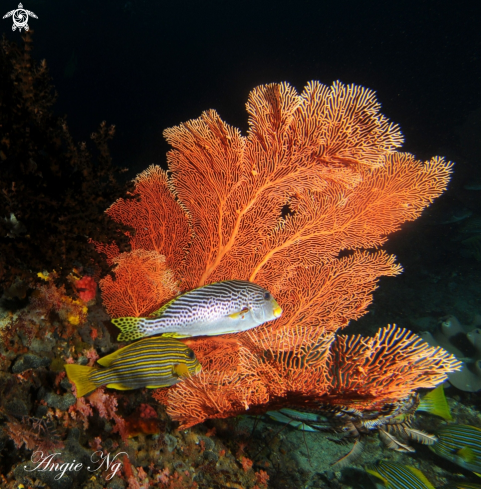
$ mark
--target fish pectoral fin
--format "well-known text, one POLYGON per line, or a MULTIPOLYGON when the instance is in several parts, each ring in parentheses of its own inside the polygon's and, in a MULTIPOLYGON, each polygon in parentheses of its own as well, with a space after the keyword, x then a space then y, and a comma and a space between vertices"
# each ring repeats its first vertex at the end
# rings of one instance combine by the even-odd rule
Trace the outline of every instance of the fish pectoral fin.
POLYGON ((232 319, 236 319, 242 316, 243 316, 250 311, 250 308, 246 306, 241 310, 228 315, 232 319))
POLYGON ((108 383, 110 384, 106 384, 106 387, 118 390, 132 390, 132 387, 127 387, 120 383, 108 383))
POLYGON ((468 447, 464 447, 458 450, 457 450, 456 454, 462 458, 465 462, 471 463, 475 461, 476 459, 476 455, 474 451, 470 448, 468 447))
POLYGON ((182 377, 190 377, 190 373, 186 364, 182 363, 181 364, 177 364, 173 365, 172 372, 173 376, 182 377))

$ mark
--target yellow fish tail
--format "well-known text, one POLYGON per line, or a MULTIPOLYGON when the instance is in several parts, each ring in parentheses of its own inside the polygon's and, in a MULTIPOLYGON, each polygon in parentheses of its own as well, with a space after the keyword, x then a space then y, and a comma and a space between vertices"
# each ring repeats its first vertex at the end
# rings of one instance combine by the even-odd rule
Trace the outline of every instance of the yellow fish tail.
POLYGON ((441 383, 439 386, 432 390, 424 396, 421 400, 419 405, 417 409, 419 411, 424 411, 434 415, 440 416, 442 418, 447 421, 452 421, 452 417, 450 411, 450 409, 445 396, 443 386, 441 383))
POLYGON ((65 364, 64 366, 68 377, 70 381, 74 383, 76 388, 78 398, 82 397, 87 394, 99 387, 90 379, 90 375, 93 370, 96 370, 92 367, 73 364, 65 364))
POLYGON ((146 336, 145 332, 140 331, 139 327, 140 323, 144 320, 144 318, 132 317, 121 317, 123 318, 112 319, 112 323, 119 328, 121 332, 117 338, 117 341, 132 341, 136 339, 143 338, 146 336))

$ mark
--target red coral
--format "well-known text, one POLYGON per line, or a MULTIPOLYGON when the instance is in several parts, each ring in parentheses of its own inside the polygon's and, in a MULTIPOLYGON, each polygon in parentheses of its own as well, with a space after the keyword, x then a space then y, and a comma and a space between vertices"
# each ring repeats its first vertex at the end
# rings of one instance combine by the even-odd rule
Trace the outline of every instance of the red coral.
POLYGON ((140 417, 145 418, 157 418, 157 413, 153 407, 147 404, 143 403, 139 406, 139 411, 140 417))
POLYGON ((86 275, 74 283, 75 288, 79 297, 86 303, 90 302, 95 298, 97 290, 97 284, 93 277, 86 275))
POLYGON ((84 428, 87 429, 89 425, 89 421, 88 418, 93 415, 92 407, 96 408, 102 418, 114 421, 115 425, 113 431, 119 433, 125 442, 128 438, 128 434, 125 421, 121 416, 117 414, 117 400, 116 396, 105 392, 105 387, 100 387, 87 397, 83 397, 77 398, 76 404, 70 406, 69 411, 70 416, 74 419, 81 419, 84 424, 84 428))
POLYGON ((125 419, 125 428, 129 438, 137 436, 140 434, 155 434, 160 432, 160 423, 156 411, 149 405, 142 403, 135 412, 125 419))
POLYGON ((253 461, 244 456, 242 456, 241 463, 244 471, 247 472, 251 469, 253 465, 253 461))
POLYGON ((267 472, 263 470, 259 470, 261 471, 255 473, 256 479, 257 484, 261 484, 262 485, 267 486, 268 480, 269 480, 269 476, 267 472))

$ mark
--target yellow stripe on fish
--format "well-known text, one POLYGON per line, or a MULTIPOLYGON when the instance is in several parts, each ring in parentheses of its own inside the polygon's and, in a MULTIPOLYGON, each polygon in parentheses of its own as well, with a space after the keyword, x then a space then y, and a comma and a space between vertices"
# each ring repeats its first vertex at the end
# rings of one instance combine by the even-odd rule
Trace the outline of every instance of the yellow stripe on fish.
POLYGON ((430 446, 431 450, 438 455, 467 469, 477 473, 481 472, 481 429, 474 426, 459 424, 451 424, 442 428, 437 432, 438 440, 435 444, 430 446))
POLYGON ((193 351, 183 343, 173 338, 157 337, 142 340, 120 349, 96 361, 102 368, 84 366, 73 364, 66 364, 65 367, 69 380, 75 384, 77 391, 77 397, 81 397, 101 386, 105 385, 110 388, 121 390, 135 389, 144 387, 151 388, 158 388, 170 386, 175 384, 184 378, 199 373, 202 368, 193 351))
POLYGON ((173 337, 183 337, 207 335, 217 335, 245 331, 277 318, 282 314, 282 309, 269 291, 252 282, 236 280, 230 280, 207 285, 185 293, 175 298, 147 318, 125 317, 111 320, 121 331, 117 341, 129 341, 140 338, 161 334, 173 337))
POLYGON ((375 469, 366 469, 369 475, 373 476, 373 480, 377 487, 385 487, 391 489, 435 489, 434 487, 420 470, 412 466, 404 465, 398 463, 381 461, 376 467, 375 469))

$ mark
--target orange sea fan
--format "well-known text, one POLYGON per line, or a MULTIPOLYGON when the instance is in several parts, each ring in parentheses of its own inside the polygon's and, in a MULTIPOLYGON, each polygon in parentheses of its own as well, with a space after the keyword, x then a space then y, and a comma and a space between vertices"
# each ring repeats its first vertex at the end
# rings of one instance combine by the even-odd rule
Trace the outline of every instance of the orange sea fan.
POLYGON ((259 331, 265 329, 271 330, 289 327, 294 327, 299 324, 316 329, 324 328, 328 331, 335 331, 347 325, 349 321, 357 319, 364 315, 372 300, 372 293, 375 289, 377 280, 381 275, 394 276, 402 272, 402 267, 395 263, 395 257, 382 251, 374 253, 356 251, 352 255, 339 259, 331 260, 322 265, 296 268, 286 277, 285 270, 279 265, 277 274, 283 278, 282 282, 278 282, 276 275, 276 270, 272 270, 273 278, 263 275, 261 282, 277 285, 270 289, 283 308, 283 315, 273 323, 269 323, 259 327, 259 331))
POLYGON ((328 387, 326 366, 328 362, 330 345, 334 339, 334 334, 327 331, 320 327, 316 329, 302 325, 294 326, 290 325, 274 332, 266 330, 250 330, 239 336, 244 347, 241 351, 240 358, 240 373, 247 373, 253 380, 253 384, 265 384, 269 395, 269 402, 271 406, 275 404, 278 398, 290 398, 292 403, 297 395, 299 403, 303 399, 321 395, 328 387))
MULTIPOLYGON (((434 385, 457 366, 445 352, 428 350, 407 333, 389 327, 374 338, 347 339, 342 336, 334 341, 334 332, 365 313, 379 276, 394 276, 402 270, 393 257, 378 249, 403 222, 415 219, 447 186, 453 165, 437 157, 423 164, 411 155, 395 151, 402 143, 401 131, 381 114, 373 91, 337 82, 330 87, 311 81, 299 95, 288 83, 264 85, 251 91, 247 104, 250 128, 247 136, 225 123, 213 109, 197 118, 163 132, 173 149, 168 153, 169 174, 153 165, 135 179, 137 200, 119 200, 107 211, 113 219, 133 227, 132 249, 165 254, 167 268, 173 271, 182 291, 220 280, 237 279, 252 280, 272 292, 284 310, 282 317, 250 331, 226 337, 185 339, 203 366, 203 372, 154 397, 168 404, 168 412, 185 428, 208 418, 222 418, 247 412, 256 414, 283 407, 312 407, 322 402, 349 403, 360 408, 402 396, 419 386, 434 385), (425 362, 415 355, 426 353, 425 362), (408 381, 403 385, 403 371, 408 381)), ((151 286, 152 277, 148 271, 135 276, 147 285, 138 285, 151 311, 161 306, 165 298, 151 286)), ((111 301, 126 302, 122 293, 111 301)), ((122 315, 139 315, 137 308, 122 315)), ((111 292, 116 288, 115 282, 108 282, 111 292)))
POLYGON ((234 334, 228 335, 209 337, 184 338, 180 340, 191 348, 194 352, 197 358, 205 370, 232 373, 238 370, 240 344, 239 335, 234 334))
MULTIPOLYGON (((281 252, 289 256, 286 262, 300 256, 295 250, 311 236, 309 248, 322 233, 318 226, 326 224, 323 208, 324 193, 333 185, 337 188, 330 192, 337 196, 343 190, 352 189, 362 180, 361 170, 382 165, 385 159, 402 141, 399 129, 378 113, 374 93, 359 87, 337 84, 329 88, 312 81, 299 96, 294 88, 285 83, 261 86, 251 92, 247 105, 251 130, 246 138, 222 121, 214 110, 206 112, 199 118, 166 130, 163 134, 174 149, 167 154, 176 195, 191 215, 194 234, 191 244, 188 263, 183 275, 189 288, 215 281, 233 277, 253 280, 269 258, 281 252), (296 206, 295 220, 282 218, 281 213, 286 204, 296 206), (290 222, 296 227, 295 233, 288 232, 290 222)), ((325 251, 319 247, 308 256, 325 251)), ((340 251, 334 245, 331 254, 340 251)))
MULTIPOLYGON (((314 406, 317 399, 326 392, 329 385, 326 368, 330 344, 334 338, 333 333, 327 333, 321 328, 316 330, 300 326, 271 333, 254 330, 230 336, 229 341, 238 343, 236 347, 228 346, 227 351, 230 360, 227 364, 222 361, 223 352, 218 350, 208 367, 200 374, 181 383, 169 390, 167 397, 168 413, 174 419, 180 421, 182 429, 211 418, 224 418, 246 413, 251 414, 262 414, 268 410, 277 409, 287 405, 314 406)), ((196 351, 195 341, 190 340, 188 345, 196 351)), ((158 400, 166 402, 165 396, 159 395, 158 400)))
POLYGON ((300 95, 287 83, 260 86, 252 91, 247 102, 250 128, 247 138, 221 120, 215 110, 207 111, 199 118, 166 130, 164 134, 173 147, 168 156, 171 179, 162 169, 152 166, 135 180, 138 200, 119 200, 107 211, 112 218, 136 229, 131 241, 133 249, 155 250, 165 255, 169 267, 174 271, 183 291, 220 280, 245 279, 253 281, 277 294, 284 284, 302 268, 322 265, 333 260, 341 250, 378 247, 384 243, 388 234, 397 229, 403 221, 414 219, 447 186, 451 165, 438 157, 423 165, 410 155, 393 152, 403 142, 399 128, 378 112, 379 106, 373 92, 353 85, 345 86, 339 83, 329 87, 312 81, 300 95))
POLYGON ((148 315, 158 309, 159 304, 166 302, 179 293, 178 285, 171 270, 167 266, 165 257, 156 251, 135 250, 128 253, 123 253, 113 259, 115 279, 110 274, 99 282, 102 292, 102 298, 109 315, 114 318, 126 316, 138 317, 148 315))
POLYGON ((318 330, 316 339, 314 329, 300 327, 270 334, 266 332, 260 335, 255 330, 236 335, 241 345, 238 356, 238 367, 235 374, 231 368, 229 373, 211 370, 177 385, 168 391, 168 412, 173 419, 181 422, 181 428, 186 428, 210 418, 222 418, 245 414, 260 414, 285 407, 315 410, 320 406, 341 404, 346 407, 360 410, 379 409, 385 404, 405 399, 418 388, 432 388, 446 379, 449 372, 460 369, 461 363, 452 355, 440 348, 431 347, 416 335, 404 329, 389 326, 381 329, 373 338, 359 336, 339 336, 334 340, 334 334, 318 330))
POLYGON ((187 245, 191 237, 191 232, 188 221, 188 217, 186 213, 176 200, 166 172, 157 166, 152 165, 134 179, 135 188, 134 193, 139 199, 118 199, 106 212, 114 220, 134 228, 135 234, 129 238, 132 250, 141 249, 151 251, 156 251, 165 256, 169 268, 175 272, 183 262, 187 245))
POLYGON ((432 347, 415 334, 405 329, 389 325, 388 327, 380 329, 376 335, 370 338, 359 335, 353 336, 339 335, 332 345, 328 368, 331 376, 329 391, 327 398, 331 404, 336 403, 345 404, 352 401, 359 407, 377 406, 405 398, 418 388, 432 388, 447 379, 447 373, 460 369, 462 365, 455 357, 439 347, 432 347))

